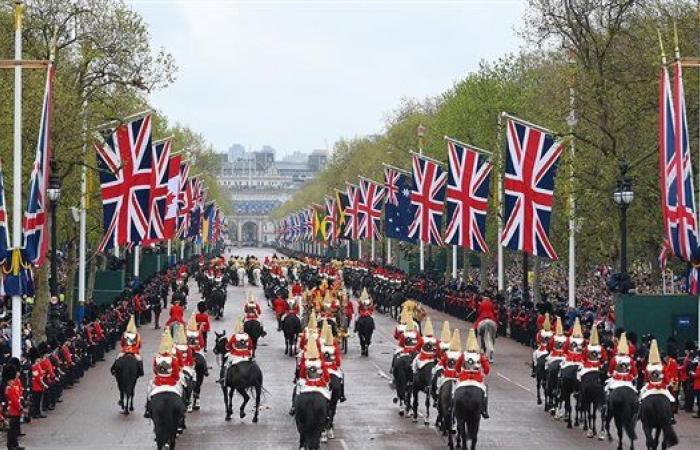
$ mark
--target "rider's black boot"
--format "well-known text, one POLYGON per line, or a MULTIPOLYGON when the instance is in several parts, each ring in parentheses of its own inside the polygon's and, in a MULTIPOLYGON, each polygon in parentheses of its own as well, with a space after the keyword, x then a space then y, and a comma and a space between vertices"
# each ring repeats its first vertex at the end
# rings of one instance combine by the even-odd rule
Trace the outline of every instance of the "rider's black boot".
POLYGON ((484 400, 481 414, 484 419, 488 419, 489 418, 488 409, 488 397, 486 396, 484 396, 484 400))
POLYGON ((345 396, 345 389, 344 380, 341 381, 340 391, 340 395, 339 402, 342 403, 346 401, 347 400, 345 396))
POLYGON ((147 400, 145 408, 144 417, 145 418, 151 418, 151 411, 150 404, 150 400, 147 400))

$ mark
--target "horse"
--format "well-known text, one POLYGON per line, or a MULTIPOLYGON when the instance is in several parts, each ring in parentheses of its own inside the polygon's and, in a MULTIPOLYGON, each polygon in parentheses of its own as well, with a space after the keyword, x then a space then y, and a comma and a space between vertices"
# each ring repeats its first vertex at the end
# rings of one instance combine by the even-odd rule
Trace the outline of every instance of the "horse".
POLYGON ((410 386, 413 381, 412 361, 416 354, 403 354, 396 357, 392 368, 393 380, 393 384, 396 390, 396 397, 394 397, 393 402, 399 404, 399 415, 403 417, 405 414, 410 414, 410 397, 411 393, 409 389, 410 386), (401 409, 403 405, 405 409, 401 409))
POLYGON ((334 420, 338 403, 340 398, 342 380, 337 374, 331 373, 330 378, 329 389, 331 393, 331 398, 328 403, 328 407, 326 421, 324 429, 325 433, 322 433, 322 441, 325 441, 324 437, 330 439, 334 439, 334 420))
POLYGON ((246 418, 245 409, 250 397, 247 391, 255 391, 255 410, 253 419, 253 423, 258 423, 258 418, 263 379, 262 372, 257 364, 253 361, 242 361, 228 366, 222 385, 226 410, 225 420, 230 422, 233 408, 232 401, 235 390, 243 397, 243 402, 240 407, 240 418, 246 418))
POLYGON ((550 406, 546 388, 546 360, 548 356, 548 353, 544 353, 537 358, 535 366, 536 383, 537 399, 537 404, 539 405, 543 404, 541 396, 541 389, 544 390, 545 396, 545 405, 544 407, 545 411, 549 411, 550 406))
POLYGON ((135 386, 138 378, 140 377, 139 370, 139 362, 134 355, 126 354, 117 359, 113 364, 111 371, 117 381, 120 398, 118 404, 122 409, 122 414, 129 415, 134 409, 133 403, 135 386))
POLYGON ((223 316, 223 312, 226 299, 226 295, 224 290, 220 288, 214 288, 210 294, 207 299, 207 308, 211 311, 213 316, 215 320, 220 320, 223 316))
POLYGON ((475 450, 476 446, 484 399, 484 392, 479 386, 459 386, 454 393, 454 416, 457 422, 457 447, 466 448, 467 439, 471 441, 471 450, 475 450))
POLYGON ((178 428, 184 419, 185 411, 185 406, 182 398, 176 393, 167 391, 153 395, 150 400, 151 415, 154 425, 157 446, 158 450, 171 450, 175 449, 175 442, 178 432, 178 428))
MULTIPOLYGON (((598 410, 602 409, 605 399, 604 387, 601 376, 601 372, 596 370, 582 374, 579 389, 579 399, 584 423, 583 430, 588 432, 587 435, 590 439, 595 436, 597 432, 596 423, 598 410)), ((604 431, 604 418, 601 413, 601 433, 604 431)), ((601 434, 600 439, 604 439, 604 435, 601 434)))
POLYGON ((674 446, 678 444, 678 438, 672 424, 672 406, 670 401, 664 394, 651 394, 641 400, 640 409, 640 417, 645 435, 647 450, 656 450, 658 447, 660 435, 663 431, 662 449, 674 446))
POLYGON ((454 449, 453 434, 454 434, 452 429, 454 421, 453 406, 453 391, 456 380, 452 378, 446 378, 439 389, 437 402, 438 416, 436 421, 436 425, 441 431, 443 436, 448 435, 448 446, 450 450, 454 449))
POLYGON ((617 429, 618 441, 617 450, 622 450, 623 430, 630 440, 630 450, 634 450, 634 441, 636 438, 635 424, 636 426, 639 405, 637 393, 634 388, 626 386, 621 386, 609 391, 606 420, 606 430, 609 440, 613 440, 610 431, 610 422, 613 418, 617 429))
MULTIPOLYGON (((561 368, 560 380, 561 384, 560 401, 563 400, 565 415, 565 419, 567 423, 567 428, 572 428, 572 416, 571 395, 577 392, 578 388, 578 382, 577 377, 578 365, 570 364, 561 368)), ((575 411, 575 426, 579 425, 578 415, 579 407, 578 396, 575 411)))
POLYGON ((297 341, 302 328, 300 318, 295 314, 286 314, 282 322, 282 328, 285 341, 285 355, 295 356, 297 352, 297 341))
POLYGON ((256 352, 258 339, 266 335, 261 323, 255 319, 247 319, 244 323, 244 332, 249 336, 253 343, 253 355, 254 357, 256 352))
POLYGON ((198 352, 194 352, 193 356, 195 363, 195 370, 196 378, 192 393, 193 397, 192 401, 189 406, 189 411, 200 409, 199 400, 200 399, 201 387, 205 378, 209 376, 207 362, 204 356, 198 352))
POLYGON ((245 286, 245 280, 246 272, 244 268, 240 266, 237 270, 237 286, 245 286))
POLYGON ((477 330, 481 347, 483 353, 487 355, 490 362, 493 362, 493 357, 495 346, 495 341, 497 333, 497 325, 495 321, 491 319, 484 319, 479 322, 477 330))
POLYGON ((371 344, 372 335, 375 328, 375 324, 373 318, 370 316, 359 316, 355 323, 355 332, 358 334, 361 348, 361 356, 369 356, 369 347, 371 344))
POLYGON ((425 402, 425 412, 424 423, 427 427, 429 423, 430 401, 430 394, 429 390, 431 386, 432 376, 432 371, 435 365, 435 361, 430 361, 413 373, 412 394, 413 400, 412 404, 413 414, 413 421, 414 423, 418 421, 418 403, 419 393, 422 392, 426 395, 425 402))
POLYGON ((321 434, 325 425, 328 412, 328 400, 322 393, 313 391, 297 393, 294 401, 296 426, 300 436, 299 447, 309 450, 318 450, 320 447, 321 434))
POLYGON ((259 268, 254 268, 252 271, 252 275, 253 284, 256 286, 260 286, 261 280, 261 269, 259 268))

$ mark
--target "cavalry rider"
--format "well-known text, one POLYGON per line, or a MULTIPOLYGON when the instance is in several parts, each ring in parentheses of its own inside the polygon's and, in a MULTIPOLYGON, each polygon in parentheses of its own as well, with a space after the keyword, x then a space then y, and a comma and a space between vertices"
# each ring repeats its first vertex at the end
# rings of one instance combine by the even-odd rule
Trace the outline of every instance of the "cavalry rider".
POLYGON ((253 358, 253 342, 249 335, 244 331, 243 320, 239 319, 236 323, 233 332, 226 345, 226 349, 229 353, 224 356, 225 359, 221 367, 220 378, 219 382, 224 383, 227 369, 232 365, 245 361, 251 361, 253 358))
POLYGON ((360 295, 358 305, 358 312, 360 317, 372 316, 374 310, 374 306, 372 300, 369 296, 366 288, 363 288, 360 295))
POLYGON ((400 322, 396 327, 394 333, 394 338, 398 341, 398 345, 394 352, 390 373, 393 373, 393 368, 398 357, 406 355, 413 355, 418 352, 422 345, 420 341, 420 334, 417 330, 416 324, 411 314, 407 308, 403 308, 401 313, 400 322), (408 339, 406 339, 406 335, 408 332, 408 339))
POLYGON ((439 358, 438 351, 439 341, 435 338, 431 318, 427 317, 422 331, 424 331, 419 353, 417 357, 413 360, 412 367, 414 373, 418 372, 421 369, 427 364, 431 362, 435 362, 439 358))
POLYGON ((498 326, 498 320, 497 309, 494 304, 489 297, 483 297, 479 303, 478 307, 478 311, 477 318, 474 324, 474 329, 477 330, 482 320, 492 320, 498 326))
POLYGON ((290 416, 295 414, 295 400, 297 393, 312 392, 319 392, 330 401, 331 397, 329 388, 330 376, 323 362, 323 357, 319 352, 319 348, 316 340, 312 339, 307 342, 302 353, 296 373, 295 372, 294 387, 292 397, 292 406, 289 412, 290 416))
POLYGON ((481 414, 484 419, 488 419, 488 389, 484 383, 485 377, 490 373, 490 366, 488 358, 482 353, 476 337, 474 329, 469 328, 465 351, 461 356, 461 363, 458 375, 459 383, 457 387, 468 385, 474 385, 482 389, 484 395, 481 414))
POLYGON ((647 364, 644 371, 645 379, 645 384, 640 393, 640 400, 652 395, 664 395, 669 399, 672 405, 676 401, 669 389, 671 381, 668 376, 664 365, 661 360, 658 348, 657 342, 654 338, 651 343, 647 364))
POLYGON ((542 328, 537 332, 535 340, 536 344, 536 348, 533 352, 533 360, 531 376, 535 377, 535 372, 538 359, 542 356, 549 354, 549 342, 553 334, 551 330, 551 325, 549 313, 545 313, 542 328))
POLYGON ((252 292, 249 293, 247 302, 244 307, 245 317, 245 321, 252 320, 259 320, 259 316, 261 315, 261 307, 257 302, 252 292))
POLYGON ((564 332, 561 317, 558 316, 556 321, 555 332, 553 338, 549 340, 549 354, 547 358, 545 366, 548 367, 554 362, 564 360, 566 356, 566 346, 568 339, 564 332))
POLYGON ((318 324, 316 316, 315 311, 312 310, 309 316, 307 326, 302 332, 299 337, 299 348, 305 349, 309 340, 318 341, 320 337, 318 328, 318 324))
POLYGON ((166 328, 159 344, 158 353, 154 356, 152 366, 154 376, 148 393, 144 417, 151 418, 150 400, 152 396, 162 392, 173 392, 182 397, 180 378, 181 367, 178 359, 173 353, 173 340, 169 328, 166 328))
POLYGON ((450 334, 449 322, 445 321, 442 329, 441 338, 438 345, 439 353, 439 360, 433 370, 433 380, 431 383, 431 393, 433 398, 437 398, 437 394, 444 381, 448 379, 457 379, 462 355, 460 334, 458 329, 454 329, 454 333, 450 334))
POLYGON ((341 353, 338 345, 334 338, 331 327, 328 322, 324 320, 321 335, 322 337, 320 350, 323 357, 323 365, 329 375, 334 374, 340 379, 341 383, 339 400, 341 403, 346 401, 344 393, 344 374, 341 369, 341 353))
POLYGON ((614 389, 618 387, 625 386, 636 390, 634 386, 634 382, 637 377, 637 368, 635 362, 630 353, 629 343, 627 342, 626 333, 623 332, 619 338, 616 353, 610 360, 608 371, 610 376, 606 382, 606 392, 614 389))
POLYGON ((585 341, 583 335, 580 322, 577 316, 575 320, 572 332, 565 346, 565 360, 562 366, 562 368, 573 365, 580 367, 584 361, 584 355, 583 353, 585 341))
POLYGON ((600 344, 598 330, 596 326, 593 326, 591 330, 589 341, 584 350, 583 355, 583 363, 577 375, 579 382, 586 373, 593 371, 598 371, 602 369, 603 363, 608 359, 604 348, 600 344))
POLYGON ((196 380, 196 374, 194 368, 194 361, 192 348, 189 346, 185 331, 185 326, 177 324, 175 332, 173 350, 181 368, 181 377, 183 386, 187 386, 194 380, 196 380))
POLYGON ((207 341, 208 333, 211 329, 210 317, 207 311, 206 303, 204 301, 200 301, 197 305, 197 309, 198 313, 194 316, 198 328, 201 332, 202 340, 203 342, 202 347, 204 352, 207 353, 207 341))
MULTIPOLYGON (((272 302, 272 306, 277 320, 278 326, 277 330, 281 332, 282 326, 282 321, 285 314, 288 308, 288 304, 286 300, 282 298, 279 290, 278 290, 272 302)), ((292 293, 290 290, 289 295, 289 300, 293 299, 292 293)))
POLYGON ((325 296, 323 301, 321 305, 321 315, 322 319, 329 320, 336 322, 336 315, 340 308, 340 304, 335 296, 336 295, 331 296, 331 290, 326 290, 325 296))
POLYGON ((173 297, 172 301, 172 305, 169 311, 170 316, 165 326, 168 327, 175 323, 179 323, 183 325, 185 324, 184 317, 184 308, 180 305, 180 301, 174 297, 173 297))
POLYGON ((205 348, 206 342, 204 336, 204 332, 197 321, 196 314, 193 314, 190 318, 187 323, 186 334, 187 342, 193 352, 200 353, 206 351, 205 348))
POLYGON ((144 374, 143 363, 140 351, 142 344, 141 338, 136 328, 134 315, 131 315, 129 322, 121 338, 120 345, 121 347, 120 352, 117 356, 116 360, 125 355, 131 355, 139 361, 139 368, 138 375, 143 376, 144 374))

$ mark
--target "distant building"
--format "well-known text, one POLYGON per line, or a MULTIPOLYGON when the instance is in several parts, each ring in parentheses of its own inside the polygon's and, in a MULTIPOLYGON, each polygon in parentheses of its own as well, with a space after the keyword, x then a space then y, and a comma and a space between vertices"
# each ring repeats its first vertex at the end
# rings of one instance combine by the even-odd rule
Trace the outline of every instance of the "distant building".
POLYGON ((275 148, 265 145, 258 151, 246 151, 241 144, 234 144, 229 149, 226 155, 222 155, 221 171, 218 178, 221 187, 230 193, 234 214, 229 219, 229 237, 235 242, 262 245, 271 243, 276 239, 274 222, 269 218, 269 214, 288 199, 307 181, 314 177, 327 163, 327 152, 323 150, 316 150, 310 153, 295 152, 281 160, 277 160, 275 148))

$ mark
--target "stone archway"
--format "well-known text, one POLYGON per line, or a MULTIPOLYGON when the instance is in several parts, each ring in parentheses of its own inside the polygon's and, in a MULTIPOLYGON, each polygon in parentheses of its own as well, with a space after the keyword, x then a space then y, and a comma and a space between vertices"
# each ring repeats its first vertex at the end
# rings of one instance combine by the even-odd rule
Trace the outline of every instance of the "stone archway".
POLYGON ((259 226, 257 222, 249 221, 242 224, 240 240, 245 244, 253 244, 257 245, 259 241, 259 226))

